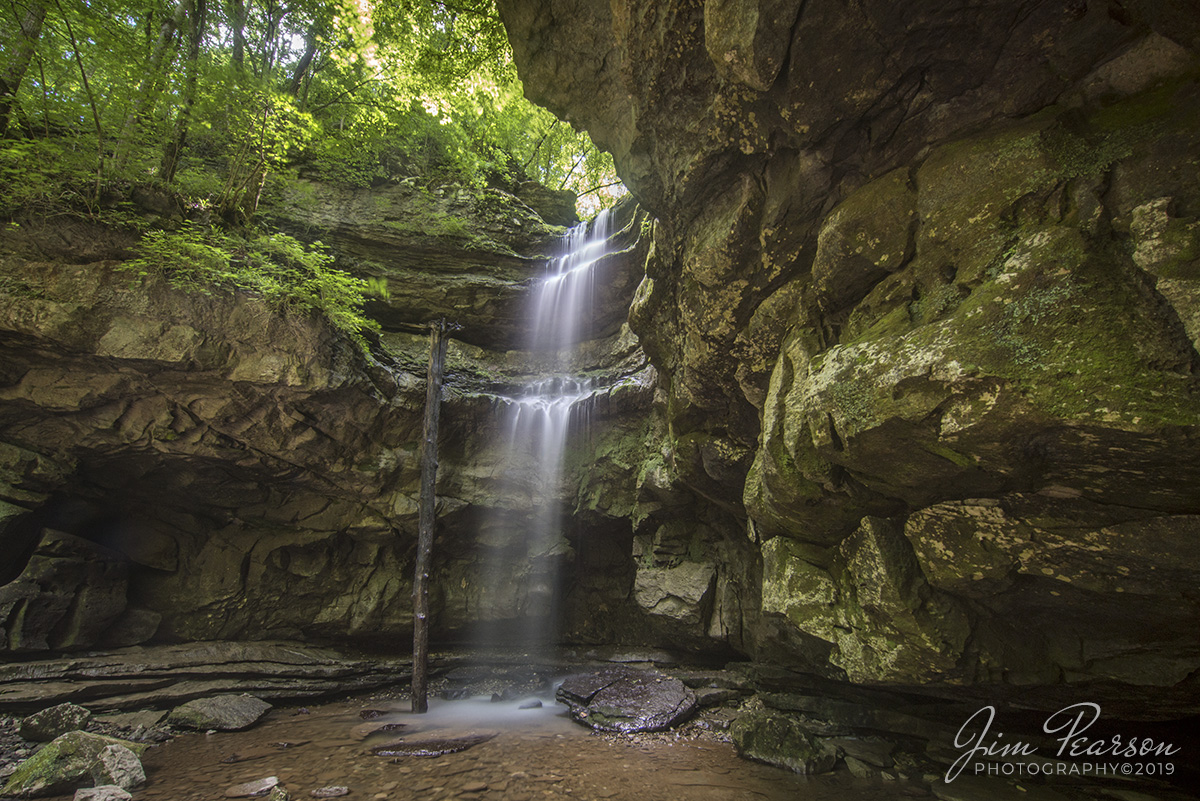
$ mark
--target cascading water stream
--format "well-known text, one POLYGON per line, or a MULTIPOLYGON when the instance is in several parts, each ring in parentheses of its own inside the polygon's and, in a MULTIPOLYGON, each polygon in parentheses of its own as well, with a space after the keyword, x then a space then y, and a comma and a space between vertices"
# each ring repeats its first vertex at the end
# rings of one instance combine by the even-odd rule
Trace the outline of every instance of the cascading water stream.
POLYGON ((502 497, 521 497, 528 506, 497 514, 481 535, 488 552, 478 617, 495 621, 513 620, 517 627, 480 625, 475 644, 531 647, 553 636, 559 587, 558 565, 567 548, 563 533, 563 466, 569 436, 585 422, 596 388, 591 380, 569 374, 576 345, 589 337, 594 290, 594 265, 604 257, 608 238, 608 212, 602 211, 591 224, 576 225, 564 238, 562 255, 551 263, 549 274, 537 282, 531 293, 527 348, 534 360, 545 366, 548 375, 528 382, 516 396, 500 399, 502 497))

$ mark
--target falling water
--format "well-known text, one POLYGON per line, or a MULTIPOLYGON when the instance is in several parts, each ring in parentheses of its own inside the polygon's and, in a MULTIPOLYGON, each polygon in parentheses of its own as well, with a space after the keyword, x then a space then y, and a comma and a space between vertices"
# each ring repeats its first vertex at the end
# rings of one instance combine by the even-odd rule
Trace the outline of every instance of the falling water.
POLYGON ((486 630, 476 637, 478 644, 531 646, 552 636, 555 622, 555 601, 559 594, 559 564, 567 551, 563 528, 563 466, 569 436, 585 422, 596 388, 591 380, 569 374, 576 345, 590 337, 594 282, 593 266, 604 256, 608 237, 608 212, 602 211, 591 224, 579 224, 564 237, 562 255, 554 260, 547 275, 538 280, 531 293, 527 347, 534 361, 545 364, 549 375, 529 382, 514 396, 500 399, 502 493, 503 497, 520 496, 527 501, 527 508, 497 514, 481 537, 490 552, 479 611, 481 619, 517 621, 517 629, 485 625, 486 630))

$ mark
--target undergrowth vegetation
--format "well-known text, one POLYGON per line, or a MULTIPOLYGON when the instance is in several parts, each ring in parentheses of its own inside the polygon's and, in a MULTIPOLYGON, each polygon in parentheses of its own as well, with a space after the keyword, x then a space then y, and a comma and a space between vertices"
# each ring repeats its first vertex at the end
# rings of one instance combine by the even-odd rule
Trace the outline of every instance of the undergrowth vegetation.
MULTIPOLYGON (((0 8, 0 218, 77 214, 144 234, 138 258, 127 266, 137 272, 162 271, 174 284, 195 290, 214 285, 252 291, 284 309, 321 311, 340 329, 360 338, 369 324, 359 311, 366 285, 332 267, 328 254, 280 234, 261 233, 256 217, 262 195, 275 184, 310 178, 347 187, 366 187, 399 180, 416 180, 426 187, 455 184, 515 191, 524 180, 574 190, 594 209, 615 200, 613 162, 586 137, 524 99, 493 0, 455 2, 349 0, 278 2, 271 0, 98 0, 62 2, 14 0, 0 8), (151 217, 129 200, 140 187, 166 199, 170 209, 151 217)), ((447 219, 434 233, 465 233, 459 220, 447 219)))
POLYGON ((213 288, 248 291, 260 297, 276 310, 285 313, 318 313, 366 350, 365 331, 380 329, 378 323, 364 316, 360 308, 369 294, 378 294, 379 289, 332 266, 332 259, 319 242, 308 248, 289 235, 279 233, 237 236, 211 226, 186 223, 177 231, 151 231, 141 239, 138 258, 124 262, 119 268, 139 276, 162 275, 176 288, 207 293, 213 288))

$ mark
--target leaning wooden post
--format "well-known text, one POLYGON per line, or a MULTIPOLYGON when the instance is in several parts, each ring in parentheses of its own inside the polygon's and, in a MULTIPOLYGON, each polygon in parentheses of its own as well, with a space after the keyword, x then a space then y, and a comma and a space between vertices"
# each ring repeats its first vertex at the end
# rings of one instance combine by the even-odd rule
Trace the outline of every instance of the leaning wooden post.
POLYGON ((431 335, 423 432, 420 451, 421 476, 420 481, 418 540, 413 590, 414 639, 413 643, 412 712, 423 713, 428 709, 427 689, 428 647, 428 587, 435 522, 435 494, 437 463, 437 444, 441 393, 446 346, 446 322, 442 319, 430 325, 431 335))

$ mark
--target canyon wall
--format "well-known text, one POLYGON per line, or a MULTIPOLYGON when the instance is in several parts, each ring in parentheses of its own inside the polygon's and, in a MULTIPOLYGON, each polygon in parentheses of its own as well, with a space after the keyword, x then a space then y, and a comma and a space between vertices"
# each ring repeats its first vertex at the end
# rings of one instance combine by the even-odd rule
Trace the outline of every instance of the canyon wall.
POLYGON ((664 476, 700 498, 716 543, 752 543, 754 563, 718 564, 718 574, 741 570, 760 596, 738 647, 794 665, 814 664, 853 681, 897 685, 1097 686, 1129 688, 1197 688, 1200 407, 1197 344, 1200 333, 1200 126, 1197 60, 1200 14, 1185 4, 1162 2, 837 3, 830 0, 617 0, 607 3, 500 0, 526 93, 610 148, 630 191, 655 218, 653 247, 628 320, 658 373, 665 429, 664 476))

